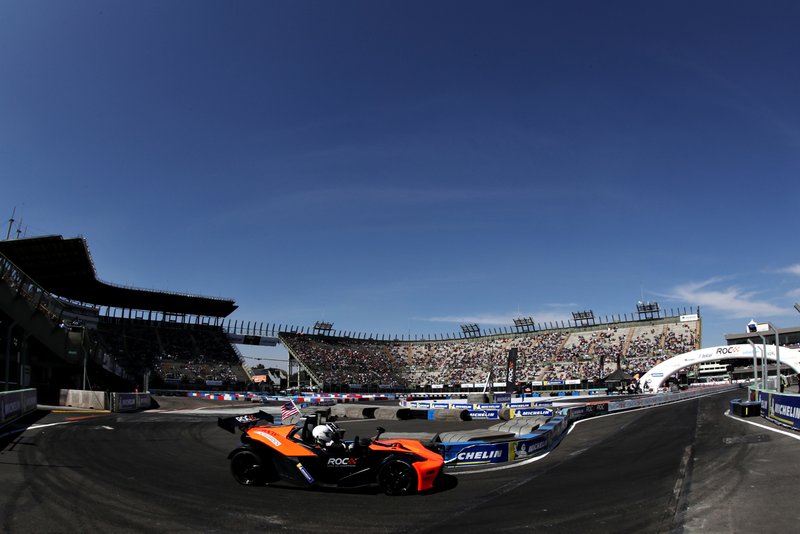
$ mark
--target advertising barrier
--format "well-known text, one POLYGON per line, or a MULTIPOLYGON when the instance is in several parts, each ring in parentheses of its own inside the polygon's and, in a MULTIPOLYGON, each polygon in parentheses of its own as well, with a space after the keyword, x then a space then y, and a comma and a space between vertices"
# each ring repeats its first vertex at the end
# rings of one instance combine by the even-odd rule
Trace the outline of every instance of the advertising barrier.
POLYGON ((510 458, 509 450, 513 443, 507 442, 500 443, 470 442, 461 442, 457 443, 444 443, 445 451, 444 457, 445 462, 454 463, 461 466, 466 465, 473 465, 508 462, 510 458))
POLYGON ((758 399, 761 403, 761 415, 767 419, 796 430, 800 430, 800 395, 784 394, 773 392, 758 391, 758 399))
POLYGON ((488 420, 500 419, 499 410, 469 410, 469 415, 471 419, 488 420))
POLYGON ((0 427, 17 419, 22 416, 34 411, 37 406, 37 392, 34 388, 0 393, 0 427))
POLYGON ((537 417, 539 416, 550 417, 554 415, 554 411, 549 408, 538 407, 536 408, 513 408, 511 411, 511 418, 520 417, 537 417))
POLYGON ((126 412, 135 411, 141 409, 148 409, 151 405, 151 397, 150 393, 111 393, 112 400, 111 403, 112 411, 117 412, 126 412))
POLYGON ((549 446, 548 435, 541 433, 537 434, 532 434, 528 437, 514 442, 510 448, 510 460, 524 459, 535 456, 539 453, 544 452, 549 446))

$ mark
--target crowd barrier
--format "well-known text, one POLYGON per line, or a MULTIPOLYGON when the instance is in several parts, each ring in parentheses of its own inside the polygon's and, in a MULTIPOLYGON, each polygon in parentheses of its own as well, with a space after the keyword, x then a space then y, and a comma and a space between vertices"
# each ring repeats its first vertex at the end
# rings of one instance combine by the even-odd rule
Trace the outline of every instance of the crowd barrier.
POLYGON ((36 389, 25 389, 13 391, 0 392, 0 427, 5 425, 37 409, 37 393, 36 389))

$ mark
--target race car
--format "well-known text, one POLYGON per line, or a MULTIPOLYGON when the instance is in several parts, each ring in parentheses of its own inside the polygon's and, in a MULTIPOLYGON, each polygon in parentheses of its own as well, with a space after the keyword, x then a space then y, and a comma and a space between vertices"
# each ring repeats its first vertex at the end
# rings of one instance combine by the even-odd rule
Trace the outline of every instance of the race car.
POLYGON ((376 485, 387 495, 403 495, 430 490, 443 470, 443 456, 414 439, 379 439, 385 429, 379 427, 375 438, 356 438, 351 441, 344 440, 344 431, 332 422, 326 422, 321 414, 307 416, 295 425, 273 425, 271 415, 261 411, 255 414, 218 419, 218 426, 234 434, 237 427, 241 430, 241 445, 228 454, 233 478, 242 485, 268 485, 284 483, 306 488, 315 487, 353 488, 376 485))

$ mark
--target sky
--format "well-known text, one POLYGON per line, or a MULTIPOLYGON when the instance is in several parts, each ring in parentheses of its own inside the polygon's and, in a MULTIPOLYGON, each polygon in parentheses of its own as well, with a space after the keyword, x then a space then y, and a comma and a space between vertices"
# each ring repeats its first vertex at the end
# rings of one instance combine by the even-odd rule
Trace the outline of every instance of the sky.
POLYGON ((700 307, 703 346, 723 345, 725 333, 743 332, 751 319, 781 327, 800 325, 800 253, 797 245, 800 190, 800 2, 524 1, 158 1, 11 1, 0 2, 0 221, 15 216, 10 237, 85 236, 100 279, 114 284, 235 299, 238 307, 231 320, 310 326, 327 320, 338 330, 409 336, 452 333, 468 322, 488 328, 509 327, 518 316, 544 323, 569 319, 573 311, 592 309, 598 316, 633 313, 638 300, 657 301, 663 309, 700 307))

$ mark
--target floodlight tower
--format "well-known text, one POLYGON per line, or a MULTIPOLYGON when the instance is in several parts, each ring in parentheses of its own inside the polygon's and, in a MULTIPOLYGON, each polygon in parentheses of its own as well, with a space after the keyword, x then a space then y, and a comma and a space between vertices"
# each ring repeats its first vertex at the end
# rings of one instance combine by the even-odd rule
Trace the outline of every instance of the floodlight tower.
POLYGON ((535 327, 534 318, 530 317, 522 317, 513 319, 513 323, 518 332, 535 332, 535 327))
POLYGON ((332 332, 333 328, 333 323, 321 321, 317 321, 314 326, 313 330, 315 334, 328 335, 332 332))

